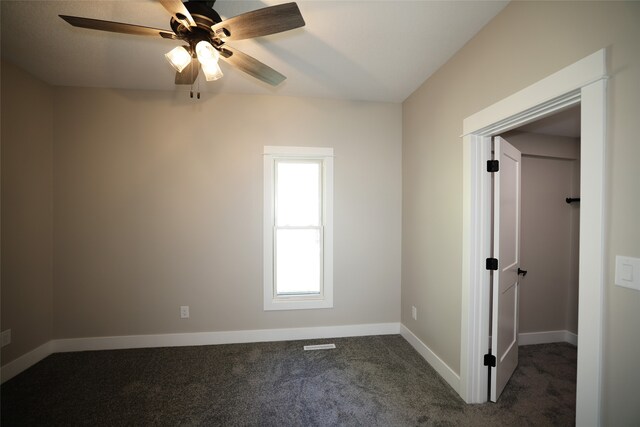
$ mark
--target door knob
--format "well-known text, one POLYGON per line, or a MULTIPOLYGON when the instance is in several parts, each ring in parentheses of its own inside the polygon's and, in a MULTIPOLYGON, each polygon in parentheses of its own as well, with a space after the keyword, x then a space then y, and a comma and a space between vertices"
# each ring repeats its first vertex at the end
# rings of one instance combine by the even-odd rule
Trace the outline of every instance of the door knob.
POLYGON ((526 276, 527 272, 526 270, 521 270, 523 269, 518 268, 517 273, 518 275, 522 275, 523 277, 526 276))

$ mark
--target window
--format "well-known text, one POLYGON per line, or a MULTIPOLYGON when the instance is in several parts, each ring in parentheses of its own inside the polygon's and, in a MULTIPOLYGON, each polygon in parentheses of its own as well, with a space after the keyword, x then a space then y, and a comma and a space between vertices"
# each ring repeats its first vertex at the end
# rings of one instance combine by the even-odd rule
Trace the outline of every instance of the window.
POLYGON ((264 150, 264 310, 273 310, 320 308, 331 308, 333 304, 333 259, 332 255, 333 239, 332 203, 333 199, 333 148, 287 147, 266 146, 264 150))

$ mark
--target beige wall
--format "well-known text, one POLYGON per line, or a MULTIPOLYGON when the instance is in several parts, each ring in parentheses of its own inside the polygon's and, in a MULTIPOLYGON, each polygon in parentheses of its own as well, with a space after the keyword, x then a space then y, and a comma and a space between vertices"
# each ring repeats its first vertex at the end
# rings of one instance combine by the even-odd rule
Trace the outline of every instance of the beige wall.
POLYGON ((1 73, 1 182, 1 330, 11 329, 12 343, 2 348, 1 357, 3 365, 49 341, 52 334, 52 205, 53 199, 52 176, 52 95, 51 89, 9 64, 2 62, 1 73))
POLYGON ((514 131, 502 136, 522 153, 522 169, 521 188, 522 192, 521 219, 521 267, 529 272, 521 278, 519 316, 519 331, 523 333, 566 330, 577 334, 578 281, 579 229, 579 203, 566 204, 565 197, 579 197, 579 138, 543 135, 514 131))
MULTIPOLYGON (((613 286, 613 262, 616 254, 640 257, 640 197, 637 191, 640 117, 640 2, 513 2, 402 105, 402 116, 398 105, 247 96, 218 96, 195 103, 169 99, 161 93, 58 88, 54 92, 54 282, 55 338, 140 333, 225 330, 398 321, 400 250, 400 139, 402 134, 402 321, 455 371, 460 371, 460 311, 462 151, 460 137, 464 118, 599 49, 608 47, 609 89, 606 232, 607 248, 604 402, 606 425, 630 424, 640 418, 635 398, 640 393, 640 335, 640 293, 613 286), (335 309, 301 312, 263 312, 261 301, 261 147, 266 144, 330 145, 336 148, 336 188, 335 309), (178 320, 178 305, 191 305, 192 319, 178 320), (411 320, 411 304, 418 307, 418 322, 411 320)), ((49 119, 47 88, 20 75, 2 68, 2 325, 13 309, 38 337, 20 353, 48 339, 50 317, 47 238, 51 191, 46 182, 51 162, 33 166, 41 154, 46 159, 51 134, 43 130, 49 119), (6 190, 5 176, 10 176, 7 142, 34 132, 38 157, 23 155, 28 146, 16 147, 32 175, 15 171, 23 181, 6 190), (34 185, 38 200, 31 199, 13 215, 18 224, 15 235, 5 224, 12 214, 5 213, 8 196, 22 194, 21 185, 34 185), (28 265, 15 275, 25 282, 43 286, 25 294, 25 287, 13 287, 16 296, 9 298, 9 273, 28 257, 28 265), (22 104, 34 90, 43 102, 22 104), (4 246, 20 251, 14 263, 4 246)), ((2 349, 3 364, 17 350, 18 338, 14 329, 14 347, 2 349)))
POLYGON ((398 322, 400 317, 401 162, 401 105, 260 96, 206 96, 199 101, 188 99, 184 92, 178 95, 156 92, 55 88, 54 213, 54 284, 55 338, 210 331, 224 331, 398 322), (262 206, 263 190, 262 153, 264 145, 332 146, 335 153, 334 309, 263 312, 262 206), (179 319, 179 305, 190 305, 190 320, 179 319))
POLYGON ((640 228, 637 223, 640 213, 640 194, 637 189, 640 149, 636 136, 640 131, 640 50, 640 2, 513 2, 403 103, 403 216, 402 321, 444 361, 459 373, 460 357, 462 211, 462 146, 460 137, 464 118, 604 47, 608 48, 608 67, 611 78, 608 83, 607 155, 606 266, 604 369, 604 412, 606 425, 632 424, 640 418, 640 407, 636 403, 640 388, 640 370, 636 368, 640 355, 640 335, 636 333, 640 320, 640 292, 613 286, 615 254, 640 257, 640 228), (418 322, 411 320, 411 305, 418 306, 418 322))

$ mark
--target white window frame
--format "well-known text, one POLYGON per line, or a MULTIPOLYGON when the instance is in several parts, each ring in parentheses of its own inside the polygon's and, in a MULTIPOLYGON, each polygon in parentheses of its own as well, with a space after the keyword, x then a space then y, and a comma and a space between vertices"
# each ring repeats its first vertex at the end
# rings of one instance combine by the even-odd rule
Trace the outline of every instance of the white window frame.
POLYGON ((264 209, 263 213, 264 221, 263 227, 264 283, 264 310, 286 310, 332 308, 333 304, 333 148, 312 147, 264 146, 264 209), (280 160, 306 160, 321 163, 322 184, 321 259, 321 285, 319 294, 299 294, 277 295, 275 287, 275 180, 276 176, 275 163, 280 160))

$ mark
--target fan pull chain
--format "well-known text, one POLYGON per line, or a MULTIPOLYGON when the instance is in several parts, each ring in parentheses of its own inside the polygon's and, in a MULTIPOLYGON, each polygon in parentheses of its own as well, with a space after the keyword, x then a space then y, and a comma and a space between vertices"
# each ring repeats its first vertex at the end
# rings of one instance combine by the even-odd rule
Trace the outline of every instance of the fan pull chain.
MULTIPOLYGON (((201 95, 199 85, 199 80, 197 80, 197 99, 200 99, 201 97, 201 95)), ((193 84, 191 84, 190 97, 190 98, 194 98, 194 95, 193 84)))

